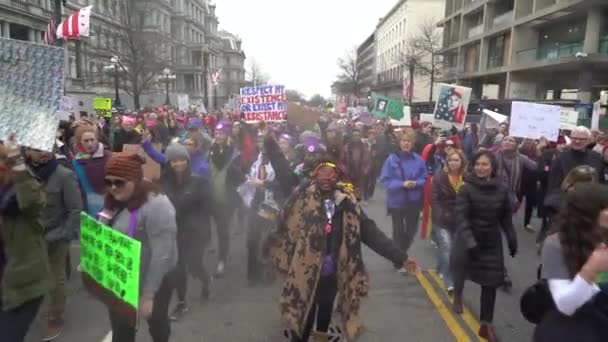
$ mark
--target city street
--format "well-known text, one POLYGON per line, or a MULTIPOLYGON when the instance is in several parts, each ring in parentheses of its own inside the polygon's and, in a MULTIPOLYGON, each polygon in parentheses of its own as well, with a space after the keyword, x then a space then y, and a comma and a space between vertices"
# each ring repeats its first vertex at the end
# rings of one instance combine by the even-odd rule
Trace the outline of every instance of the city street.
MULTIPOLYGON (((384 341, 481 341, 471 330, 478 328, 479 287, 471 283, 467 283, 465 298, 468 310, 462 318, 452 315, 446 293, 437 285, 440 281, 433 270, 435 266, 434 249, 429 242, 418 240, 410 254, 420 262, 424 272, 417 276, 411 275, 403 277, 396 274, 389 263, 365 248, 365 259, 371 276, 372 286, 369 297, 364 303, 362 314, 367 330, 360 342, 384 341)), ((287 341, 283 336, 277 308, 278 286, 248 288, 245 276, 244 232, 236 229, 233 233, 233 245, 230 266, 225 277, 215 282, 213 296, 210 302, 201 305, 197 299, 199 284, 191 281, 190 292, 191 310, 183 320, 172 325, 172 341, 179 342, 219 341, 224 342, 261 342, 287 341)), ((532 326, 524 321, 519 312, 519 297, 523 289, 533 281, 537 262, 533 235, 523 231, 520 217, 516 221, 520 245, 520 255, 507 263, 515 285, 510 295, 499 291, 496 308, 495 322, 502 341, 529 341, 532 334, 532 326)), ((104 307, 86 294, 77 276, 71 279, 71 294, 68 302, 66 331, 55 341, 84 342, 110 342, 109 323, 104 307)), ((379 191, 374 200, 364 207, 366 211, 386 233, 390 235, 391 223, 383 204, 384 191, 379 191)), ((40 341, 44 328, 41 312, 26 341, 31 342, 40 341)), ((137 342, 151 342, 144 321, 137 342)), ((207 260, 210 267, 215 263, 215 256, 211 250, 207 260)), ((72 255, 77 255, 78 249, 75 245, 72 255)))

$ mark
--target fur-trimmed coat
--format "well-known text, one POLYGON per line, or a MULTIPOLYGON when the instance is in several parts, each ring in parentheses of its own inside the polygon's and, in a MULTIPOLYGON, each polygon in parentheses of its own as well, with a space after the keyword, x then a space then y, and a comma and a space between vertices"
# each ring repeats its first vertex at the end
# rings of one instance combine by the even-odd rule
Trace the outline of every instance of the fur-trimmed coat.
MULTIPOLYGON (((326 220, 322 197, 315 184, 305 187, 298 188, 286 203, 277 230, 270 235, 264 248, 265 253, 278 270, 278 273, 286 278, 280 300, 280 312, 289 329, 301 334, 314 299, 314 294, 318 283, 327 241, 325 231, 326 220)), ((365 243, 374 251, 396 264, 402 264, 407 258, 407 254, 397 248, 393 243, 360 208, 352 194, 339 189, 334 192, 336 207, 333 219, 332 245, 330 250, 336 266, 337 284, 337 309, 341 314, 343 327, 348 341, 353 341, 362 331, 362 325, 359 318, 359 311, 363 297, 367 295, 369 287, 369 279, 362 257, 361 242, 365 243)))

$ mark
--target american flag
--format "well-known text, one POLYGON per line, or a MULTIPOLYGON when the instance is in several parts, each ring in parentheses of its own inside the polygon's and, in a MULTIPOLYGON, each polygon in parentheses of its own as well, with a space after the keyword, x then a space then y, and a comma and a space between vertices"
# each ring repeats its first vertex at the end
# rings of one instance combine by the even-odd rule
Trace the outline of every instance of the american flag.
POLYGON ((443 88, 440 94, 434 116, 435 120, 441 120, 458 124, 462 124, 464 122, 465 114, 465 110, 463 106, 462 99, 462 95, 457 89, 453 87, 443 88), (458 104, 453 102, 458 101, 458 104))
POLYGON ((77 11, 61 23, 56 33, 57 38, 67 40, 73 39, 77 39, 81 36, 89 37, 90 20, 91 10, 92 6, 87 6, 77 11))
POLYGON ((44 33, 42 38, 42 42, 47 45, 51 45, 56 39, 56 30, 58 21, 55 17, 51 17, 49 24, 47 25, 47 29, 44 33))

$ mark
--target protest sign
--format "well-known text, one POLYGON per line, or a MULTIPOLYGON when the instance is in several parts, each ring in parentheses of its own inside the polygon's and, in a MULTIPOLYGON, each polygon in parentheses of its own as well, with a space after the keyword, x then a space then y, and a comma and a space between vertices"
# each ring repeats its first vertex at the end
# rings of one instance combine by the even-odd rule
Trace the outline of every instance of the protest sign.
POLYGON ((591 129, 596 130, 600 129, 599 128, 599 123, 601 108, 601 101, 597 100, 593 105, 592 115, 591 120, 591 129))
POLYGON ((450 129, 454 126, 461 129, 464 128, 465 121, 470 98, 472 89, 470 88, 446 84, 439 84, 439 93, 435 108, 434 115, 433 126, 446 130, 450 129))
POLYGON ((403 106, 403 117, 399 120, 397 120, 391 119, 391 125, 395 126, 406 127, 411 127, 411 107, 409 106, 403 106))
POLYGON ((99 117, 110 118, 112 115, 111 111, 112 107, 112 100, 109 98, 93 98, 93 108, 97 115, 101 116, 99 117))
POLYGON ((511 136, 522 138, 537 139, 544 137, 553 142, 557 141, 560 125, 560 114, 561 108, 558 106, 541 104, 526 102, 513 102, 512 105, 509 132, 511 136))
POLYGON ((141 242, 140 242, 97 221, 85 213, 81 213, 80 234, 80 264, 82 271, 87 277, 83 276, 87 289, 107 304, 111 305, 115 310, 117 305, 125 310, 118 310, 124 312, 131 323, 135 323, 139 303, 141 242))
POLYGON ((574 110, 562 109, 560 112, 560 129, 565 130, 571 130, 575 129, 578 125, 579 112, 578 114, 578 112, 574 110))
POLYGON ((61 121, 69 121, 69 117, 70 113, 72 110, 72 102, 70 97, 64 96, 63 96, 60 102, 59 107, 59 108, 56 113, 56 117, 61 121))
MULTIPOLYGON (((150 158, 146 156, 146 155, 142 148, 139 144, 124 144, 123 147, 123 151, 131 151, 136 153, 144 157, 146 162, 142 165, 142 169, 144 177, 148 180, 152 181, 156 181, 160 179, 161 171, 161 165, 160 165, 150 158)), ((154 147, 159 151, 162 146, 158 145, 154 147)))
POLYGON ((403 117, 403 104, 398 100, 386 97, 380 96, 376 98, 372 112, 374 115, 385 118, 390 118, 394 120, 401 120, 403 117))
POLYGON ((285 87, 282 85, 265 85, 261 86, 240 88, 240 110, 244 115, 244 120, 248 122, 257 122, 261 121, 270 122, 285 121, 287 114, 287 97, 285 93, 285 87))
POLYGON ((5 140, 13 133, 18 144, 46 151, 52 151, 56 136, 56 132, 59 122, 56 114, 64 92, 64 67, 65 49, 18 40, 4 38, 0 38, 0 140, 5 140))
POLYGON ((305 127, 310 126, 316 124, 319 119, 321 115, 321 112, 290 102, 287 105, 287 121, 291 124, 295 126, 305 127))
POLYGON ((420 123, 427 122, 433 123, 434 121, 434 114, 422 113, 421 112, 419 121, 420 123))
POLYGON ((178 109, 184 111, 188 111, 190 108, 189 94, 179 94, 177 95, 178 101, 178 109))

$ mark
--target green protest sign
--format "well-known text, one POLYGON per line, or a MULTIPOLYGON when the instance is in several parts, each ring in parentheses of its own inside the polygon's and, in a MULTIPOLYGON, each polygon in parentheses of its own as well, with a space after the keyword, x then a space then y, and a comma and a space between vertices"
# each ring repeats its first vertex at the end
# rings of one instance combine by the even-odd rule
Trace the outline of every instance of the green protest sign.
POLYGON ((92 105, 94 110, 111 110, 112 106, 112 102, 110 98, 93 98, 93 103, 92 105))
POLYGON ((81 270, 88 275, 100 286, 112 293, 119 299, 137 309, 139 304, 139 290, 141 246, 140 242, 98 222, 86 213, 81 213, 81 270))
POLYGON ((376 98, 372 112, 374 115, 385 118, 390 118, 397 121, 402 119, 404 115, 403 112, 403 104, 398 100, 386 97, 381 96, 376 98))

